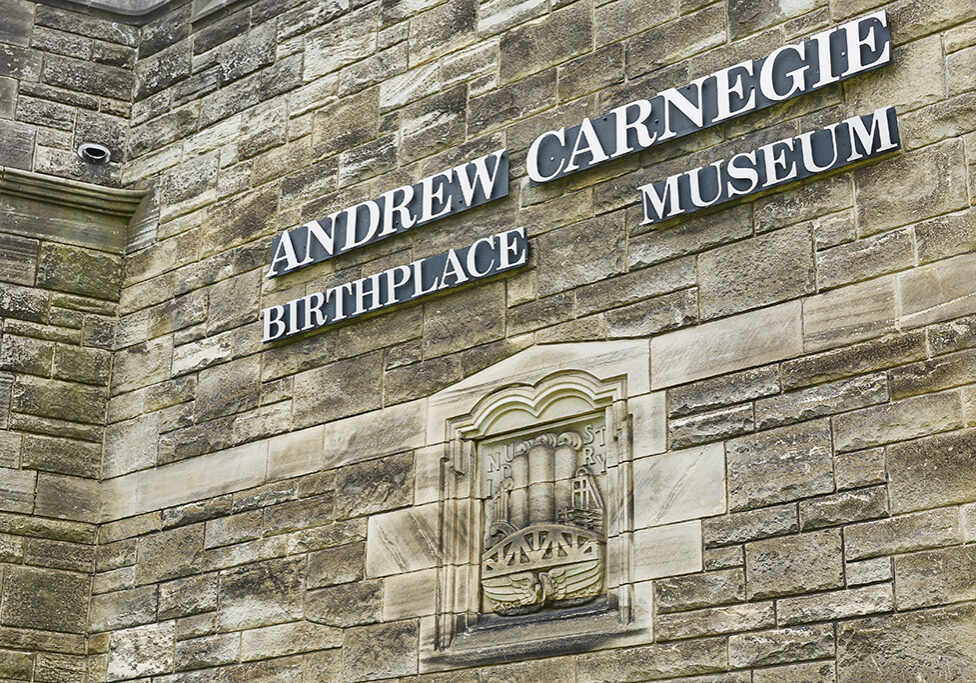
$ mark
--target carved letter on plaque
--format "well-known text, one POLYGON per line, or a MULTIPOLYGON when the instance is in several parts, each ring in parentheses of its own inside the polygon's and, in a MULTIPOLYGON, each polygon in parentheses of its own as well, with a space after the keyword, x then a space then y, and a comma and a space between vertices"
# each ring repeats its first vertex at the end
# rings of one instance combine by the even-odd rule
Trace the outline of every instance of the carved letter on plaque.
POLYGON ((605 421, 601 415, 562 426, 481 443, 480 452, 485 533, 481 563, 481 585, 484 597, 483 610, 505 616, 527 614, 546 608, 560 608, 582 605, 605 593, 605 533, 603 480, 605 473, 605 421))

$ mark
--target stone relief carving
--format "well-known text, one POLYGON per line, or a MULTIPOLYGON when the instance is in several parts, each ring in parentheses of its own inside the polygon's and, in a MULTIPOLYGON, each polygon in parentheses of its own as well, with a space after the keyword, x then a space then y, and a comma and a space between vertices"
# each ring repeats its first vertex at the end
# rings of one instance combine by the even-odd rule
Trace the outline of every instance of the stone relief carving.
POLYGON ((482 443, 480 447, 482 478, 484 534, 481 562, 481 587, 484 597, 482 610, 505 616, 527 614, 546 608, 570 607, 588 603, 605 592, 605 552, 606 542, 604 493, 600 487, 605 470, 605 418, 601 415, 569 425, 482 443))

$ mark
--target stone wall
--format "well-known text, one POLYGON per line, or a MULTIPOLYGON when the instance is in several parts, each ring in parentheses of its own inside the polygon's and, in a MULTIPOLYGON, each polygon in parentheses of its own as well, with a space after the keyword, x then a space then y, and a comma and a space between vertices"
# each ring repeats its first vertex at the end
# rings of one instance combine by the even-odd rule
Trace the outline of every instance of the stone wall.
POLYGON ((2 443, 0 679, 47 681, 473 681, 852 681, 967 680, 976 665, 976 280, 976 7, 957 0, 862 2, 406 1, 261 0, 235 3, 191 25, 189 3, 176 3, 137 28, 106 15, 0 0, 11 20, 0 33, 0 86, 18 98, 0 98, 3 165, 150 191, 152 207, 123 258, 17 235, 15 253, 36 253, 36 265, 4 264, 2 369, 14 389, 2 443), (465 665, 438 662, 430 656, 444 573, 443 542, 464 530, 443 525, 450 495, 445 423, 506 382, 535 383, 556 368, 589 372, 602 380, 626 375, 633 499, 631 594, 648 627, 627 642, 608 641, 557 654, 465 665), (879 6, 890 11, 894 46, 891 66, 565 179, 533 187, 524 176, 525 151, 535 136, 773 50, 879 6), (642 225, 636 186, 886 105, 898 107, 902 153, 651 229, 642 225), (511 150, 510 196, 280 278, 264 278, 274 234, 502 147, 511 150), (527 268, 270 346, 261 344, 260 309, 524 224, 533 259, 527 268), (57 590, 32 593, 29 625, 18 608, 26 581, 58 571, 78 608, 46 611, 57 590), (83 515, 44 505, 42 479, 57 476, 90 488, 83 515), (117 143, 119 162, 97 176, 70 156, 78 138, 117 143), (52 257, 76 264, 86 277, 64 280, 71 268, 43 268, 52 257), (94 260, 121 270, 121 279, 91 277, 94 260), (88 657, 86 666, 51 663, 52 652, 88 657))

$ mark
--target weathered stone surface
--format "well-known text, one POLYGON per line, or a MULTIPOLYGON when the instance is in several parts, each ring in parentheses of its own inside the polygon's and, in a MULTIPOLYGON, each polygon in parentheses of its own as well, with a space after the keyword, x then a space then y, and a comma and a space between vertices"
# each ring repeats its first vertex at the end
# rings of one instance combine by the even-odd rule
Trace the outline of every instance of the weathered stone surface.
POLYGON ((159 619, 181 618, 215 610, 217 606, 218 575, 214 574, 204 574, 159 584, 159 598, 158 615, 159 619))
POLYGON ((835 665, 833 661, 825 662, 807 662, 767 668, 755 670, 752 683, 835 683, 836 679, 835 672, 835 665))
POLYGON ((412 502, 413 494, 410 480, 413 472, 413 456, 409 453, 352 465, 339 471, 337 482, 336 514, 339 519, 370 514, 408 505, 412 502))
POLYGON ((669 439, 672 446, 680 448, 700 443, 723 440, 746 433, 754 431, 754 413, 752 404, 746 404, 681 418, 675 418, 669 421, 669 439))
POLYGON ((112 636, 108 665, 108 680, 113 681, 164 673, 172 670, 174 663, 175 628, 174 622, 165 622, 115 632, 112 636))
POLYGON ((294 411, 296 426, 305 426, 380 408, 382 395, 377 391, 382 373, 382 353, 375 353, 370 355, 340 361, 296 375, 295 383, 294 411))
POLYGON ((815 421, 768 431, 736 439, 727 443, 729 503, 732 510, 783 502, 814 494, 831 492, 834 487, 829 427, 825 421, 815 421))
POLYGON ((725 671, 728 662, 726 638, 707 638, 584 654, 577 658, 577 680, 581 683, 600 683, 610 680, 642 680, 725 671))
POLYGON ((884 517, 888 512, 888 493, 885 487, 877 487, 844 492, 828 496, 801 501, 799 505, 800 523, 801 530, 805 530, 884 517))
POLYGON ((93 596, 88 626, 95 632, 111 631, 149 623, 156 619, 157 595, 155 586, 144 586, 144 587, 93 596))
POLYGON ((845 528, 845 553, 848 560, 864 559, 877 556, 956 544, 962 541, 959 510, 952 508, 910 514, 888 519, 850 525, 845 528))
POLYGON ((822 251, 817 256, 817 271, 821 287, 834 287, 904 269, 914 265, 914 241, 912 232, 907 229, 890 231, 871 238, 859 240, 822 251))
POLYGON ((718 407, 740 403, 779 392, 778 368, 774 365, 746 370, 669 389, 669 416, 677 417, 718 407))
POLYGON ((804 338, 804 348, 808 351, 817 351, 884 335, 895 331, 897 297, 894 277, 889 276, 860 283, 823 293, 805 300, 803 304, 804 338))
POLYGON ((635 511, 634 524, 636 528, 659 525, 720 514, 726 511, 724 456, 721 446, 716 445, 673 452, 638 459, 634 464, 634 501, 635 511))
POLYGON ((808 226, 799 226, 762 235, 703 253, 698 259, 698 277, 702 319, 708 319, 727 315, 792 298, 812 292, 815 286, 815 274, 811 236, 808 226))
POLYGON ((0 611, 0 624, 12 627, 74 633, 83 633, 87 623, 87 606, 90 588, 90 577, 81 574, 27 567, 14 567, 7 569, 3 593, 3 605, 0 611))
POLYGON ((585 4, 574 4, 564 9, 553 12, 541 21, 530 23, 504 34, 500 42, 500 77, 503 82, 511 81, 569 59, 590 50, 593 38, 593 21, 591 12, 585 4))
POLYGON ((835 417, 833 421, 834 448, 839 451, 856 450, 945 431, 962 426, 961 397, 957 391, 915 397, 879 406, 866 408, 835 417))
POLYGON ((725 42, 727 33, 726 25, 727 19, 725 7, 710 7, 700 11, 657 26, 627 41, 627 77, 631 78, 657 68, 673 63, 709 48, 725 42))
POLYGON ((353 543, 332 548, 326 549, 310 554, 308 570, 307 585, 309 589, 349 582, 361 579, 364 571, 365 553, 365 545, 361 543, 353 543))
POLYGON ((899 609, 909 609, 971 600, 976 599, 976 588, 971 579, 976 569, 976 546, 963 546, 929 551, 894 557, 895 585, 895 597, 899 609))
POLYGON ((797 506, 792 504, 733 513, 728 515, 703 520, 703 529, 705 546, 711 548, 770 537, 798 531, 797 506))
POLYGON ((969 676, 976 661, 976 611, 971 604, 851 621, 840 627, 838 634, 838 665, 839 681, 848 682, 874 678, 895 682, 909 681, 914 677, 935 671, 945 680, 963 681, 969 676))
POLYGON ((245 661, 278 657, 338 646, 342 644, 342 632, 337 629, 319 624, 304 622, 295 622, 244 631, 241 635, 241 658, 245 661))
MULTIPOLYGON (((430 504, 369 517, 366 550, 366 576, 370 578, 436 567, 441 557, 437 536, 440 520, 438 504, 430 504)), ((459 535, 465 533, 465 529, 456 529, 459 535)))
POLYGON ((682 638, 711 635, 770 627, 776 624, 773 602, 754 602, 740 605, 722 606, 687 612, 659 615, 655 620, 656 637, 660 640, 672 640, 682 638))
POLYGON ((732 569, 724 571, 713 571, 655 581, 655 604, 659 612, 666 613, 745 601, 745 578, 742 569, 732 569))
POLYGON ((204 525, 200 524, 151 534, 140 538, 137 545, 137 567, 136 574, 138 583, 152 583, 189 575, 199 571, 203 559, 204 541, 204 525))
POLYGON ((970 501, 974 498, 971 461, 973 433, 969 430, 945 435, 929 437, 890 447, 888 453, 891 482, 892 509, 895 513, 970 501))
POLYGON ((891 559, 886 557, 880 557, 856 562, 850 562, 845 565, 845 573, 848 586, 856 586, 890 580, 893 577, 891 559))
POLYGON ((841 535, 839 530, 822 531, 746 543, 746 577, 749 600, 823 590, 840 587, 844 585, 843 564, 841 553, 841 535))
POLYGON ((925 336, 917 332, 901 335, 891 336, 817 354, 794 360, 787 360, 781 366, 781 379, 784 390, 802 387, 878 370, 925 358, 925 336))
POLYGON ((231 631, 289 621, 300 618, 303 610, 302 601, 304 590, 304 558, 300 556, 250 565, 222 572, 220 579, 218 625, 221 631, 231 631))
POLYGON ((418 634, 417 621, 407 621, 358 627, 347 631, 343 648, 343 658, 344 680, 373 680, 386 677, 408 675, 417 672, 417 664, 415 651, 418 634))
POLYGON ((757 632, 731 636, 729 640, 729 654, 730 666, 738 667, 765 666, 804 659, 832 658, 834 653, 834 635, 832 626, 816 625, 757 632))
POLYGON ((787 625, 847 618, 888 611, 894 609, 894 600, 891 583, 886 583, 863 587, 823 593, 807 596, 783 598, 777 602, 777 614, 780 624, 787 625))
POLYGON ((802 353, 802 340, 801 307, 797 302, 790 302, 758 311, 745 313, 655 337, 651 342, 651 374, 652 388, 661 388, 719 375, 753 366, 761 365, 802 353))
POLYGON ((344 628, 378 622, 382 618, 383 602, 383 582, 378 580, 343 584, 309 592, 306 599, 305 610, 306 618, 311 621, 335 627, 344 628))
POLYGON ((888 389, 886 377, 883 373, 878 373, 832 383, 820 385, 756 401, 756 426, 760 429, 770 428, 885 402, 888 398, 888 389))
POLYGON ((556 69, 551 69, 515 82, 469 100, 468 117, 468 135, 481 134, 499 127, 502 123, 520 118, 541 110, 554 103, 556 98, 556 69))

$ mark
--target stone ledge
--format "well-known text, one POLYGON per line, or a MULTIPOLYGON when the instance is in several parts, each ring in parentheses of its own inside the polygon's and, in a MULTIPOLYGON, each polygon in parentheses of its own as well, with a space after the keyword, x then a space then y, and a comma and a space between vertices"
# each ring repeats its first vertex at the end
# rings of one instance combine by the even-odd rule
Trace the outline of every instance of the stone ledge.
POLYGON ((6 167, 0 167, 0 231, 31 237, 39 237, 122 255, 125 246, 128 225, 147 193, 142 190, 122 190, 6 167))

